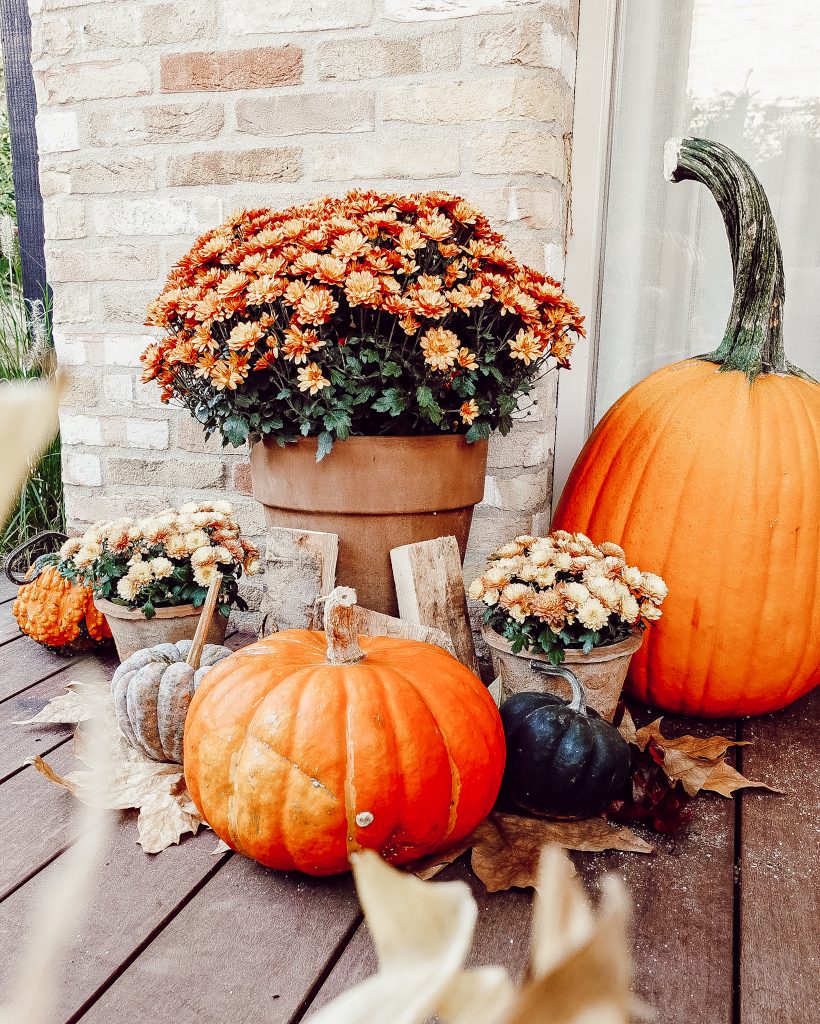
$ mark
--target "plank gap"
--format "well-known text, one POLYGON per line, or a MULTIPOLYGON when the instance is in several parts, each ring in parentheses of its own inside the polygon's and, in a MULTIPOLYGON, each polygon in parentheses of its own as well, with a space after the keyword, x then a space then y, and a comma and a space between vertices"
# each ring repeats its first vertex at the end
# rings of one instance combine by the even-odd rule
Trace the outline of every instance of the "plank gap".
POLYGON ((69 669, 72 669, 81 664, 89 660, 88 655, 84 655, 75 659, 70 657, 61 665, 34 681, 27 684, 16 691, 0 699, 0 705, 19 696, 28 690, 69 669))
POLYGON ((65 1022, 65 1024, 76 1024, 120 977, 142 954, 171 922, 217 874, 234 855, 233 851, 228 851, 222 855, 214 865, 165 916, 122 962, 118 965, 112 973, 84 1002, 65 1022))
POLYGON ((53 853, 46 859, 21 878, 0 895, 0 903, 12 896, 16 891, 29 882, 38 874, 61 856, 74 845, 79 837, 77 837, 71 842, 61 847, 53 853))
POLYGON ((339 941, 321 971, 307 991, 296 1010, 289 1019, 288 1024, 299 1024, 310 1009, 317 995, 338 963, 353 937, 363 924, 364 915, 359 913, 339 941))

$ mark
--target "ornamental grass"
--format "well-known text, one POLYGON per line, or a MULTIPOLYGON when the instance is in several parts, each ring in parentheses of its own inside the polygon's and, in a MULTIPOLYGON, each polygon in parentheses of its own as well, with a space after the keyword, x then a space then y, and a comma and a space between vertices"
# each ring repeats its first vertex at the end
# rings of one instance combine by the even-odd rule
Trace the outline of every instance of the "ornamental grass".
POLYGON ((164 290, 150 306, 146 323, 166 332, 143 352, 144 380, 158 382, 164 401, 179 400, 209 433, 220 432, 226 444, 268 437, 283 445, 304 436, 318 437, 318 458, 329 452, 335 440, 354 435, 466 434, 468 442, 486 438, 494 428, 506 434, 521 398, 530 394, 539 376, 553 366, 567 366, 576 336, 583 335, 582 318, 554 280, 520 264, 486 218, 465 200, 441 191, 407 196, 356 190, 341 198, 324 198, 279 212, 263 209, 237 212, 219 227, 203 235, 172 270, 164 290))

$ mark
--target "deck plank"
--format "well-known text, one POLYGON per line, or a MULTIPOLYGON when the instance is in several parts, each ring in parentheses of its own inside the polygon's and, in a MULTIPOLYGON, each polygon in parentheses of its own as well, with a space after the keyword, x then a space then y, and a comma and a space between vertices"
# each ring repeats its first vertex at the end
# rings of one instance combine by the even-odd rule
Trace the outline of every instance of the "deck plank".
POLYGON ((361 916, 350 876, 314 879, 294 873, 274 872, 236 855, 174 919, 81 1019, 84 1024, 106 1024, 115 1018, 117 1007, 129 1006, 129 1016, 157 1024, 176 1024, 181 1020, 195 1020, 200 1024, 222 1024, 226 1021, 264 1021, 268 1024, 287 1024, 329 960, 361 916), (240 942, 231 942, 227 936, 241 936, 240 942))
MULTIPOLYGON (((76 836, 75 820, 76 802, 66 790, 49 782, 32 768, 27 768, 0 785, 0 833, 3 837, 3 856, 0 860, 0 902, 8 893, 64 849, 76 836)), ((66 742, 44 757, 50 766, 61 774, 70 770, 76 763, 71 752, 71 744, 66 742)))
POLYGON ((104 657, 87 658, 67 666, 57 673, 13 696, 0 704, 0 735, 3 739, 0 749, 0 780, 6 779, 12 773, 20 769, 32 755, 51 750, 73 734, 74 725, 38 725, 20 726, 12 723, 30 718, 38 712, 55 696, 63 692, 67 683, 73 680, 92 682, 103 682, 108 681, 117 662, 115 656, 110 653, 104 657))
POLYGON ((820 725, 820 688, 782 712, 743 722, 744 737, 752 743, 742 751, 743 774, 786 790, 783 796, 751 792, 744 793, 742 807, 740 939, 741 1024, 790 1024, 817 1020, 820 1015, 820 946, 817 935, 820 922, 820 827, 818 823, 818 796, 820 792, 820 763, 817 738, 820 725))
MULTIPOLYGON (((594 897, 601 877, 609 871, 623 878, 634 904, 633 944, 636 994, 657 1009, 664 1024, 695 1020, 716 1024, 731 1024, 733 963, 734 810, 730 801, 704 796, 697 805, 695 819, 675 841, 649 835, 659 852, 651 856, 619 853, 572 855, 578 870, 594 897)), ((470 884, 480 910, 470 964, 499 963, 519 978, 527 963, 530 925, 529 895, 518 891, 488 895, 469 869, 465 858, 439 877, 461 877, 470 884)), ((314 1010, 375 970, 375 955, 365 927, 359 928, 314 1000, 314 1010)), ((717 732, 714 722, 708 725, 670 717, 666 722, 672 735, 683 731, 706 734, 717 732)))
POLYGON ((13 602, 7 601, 0 604, 0 647, 22 635, 19 627, 13 613, 13 602))
POLYGON ((12 642, 0 647, 0 702, 53 674, 72 665, 78 664, 80 660, 88 656, 97 656, 98 651, 91 655, 76 655, 69 657, 47 649, 30 638, 21 635, 12 642))
POLYGON ((18 586, 10 581, 7 577, 4 572, 0 572, 0 604, 4 604, 13 601, 18 592, 18 586))
MULTIPOLYGON (((118 814, 102 865, 94 875, 86 919, 75 926, 72 943, 56 972, 59 979, 58 1004, 54 1019, 64 1022, 80 1011, 85 1004, 177 908, 211 873, 220 869, 226 858, 211 856, 216 840, 207 829, 160 856, 146 855, 136 843, 135 813, 118 814)), ((0 904, 0 943, 7 952, 0 960, 0 1004, 8 997, 10 981, 16 968, 21 941, 30 934, 43 901, 61 873, 63 857, 58 857, 0 904)), ((178 966, 168 977, 165 988, 172 989, 178 966)), ((192 945, 187 957, 194 958, 197 952, 192 945)))

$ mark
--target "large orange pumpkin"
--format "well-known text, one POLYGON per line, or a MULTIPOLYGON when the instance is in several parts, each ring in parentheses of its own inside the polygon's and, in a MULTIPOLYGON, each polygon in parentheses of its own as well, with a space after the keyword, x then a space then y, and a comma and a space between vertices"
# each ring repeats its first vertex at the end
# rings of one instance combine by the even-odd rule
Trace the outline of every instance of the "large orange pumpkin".
POLYGON ((106 619, 95 607, 91 588, 71 581, 63 577, 54 563, 56 556, 43 556, 32 566, 31 579, 20 587, 12 607, 13 614, 22 632, 47 647, 69 652, 103 642, 112 636, 106 619))
POLYGON ((492 808, 500 786, 506 756, 503 729, 496 706, 480 680, 443 649, 427 644, 387 637, 357 637, 351 628, 355 591, 338 587, 326 601, 325 632, 289 629, 232 654, 210 670, 192 699, 184 729, 184 771, 191 797, 217 835, 234 849, 270 867, 322 875, 347 870, 350 853, 367 847, 398 865, 451 845, 469 834, 492 808))
POLYGON ((553 526, 620 543, 633 561, 661 575, 670 586, 661 621, 649 632, 630 666, 629 687, 641 700, 671 711, 707 716, 760 714, 782 707, 809 691, 820 679, 820 385, 785 359, 782 332, 784 284, 780 244, 765 193, 749 167, 729 149, 703 139, 679 141, 671 177, 705 182, 715 196, 725 220, 735 275, 734 301, 723 341, 716 352, 666 367, 637 384, 612 407, 594 430, 572 471, 555 514, 553 526))

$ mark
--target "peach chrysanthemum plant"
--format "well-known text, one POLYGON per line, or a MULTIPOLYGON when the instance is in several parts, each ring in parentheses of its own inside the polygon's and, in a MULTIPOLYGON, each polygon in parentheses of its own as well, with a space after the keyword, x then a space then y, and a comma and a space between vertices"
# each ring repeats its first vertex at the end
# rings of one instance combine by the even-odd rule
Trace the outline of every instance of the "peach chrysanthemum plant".
POLYGON ((543 652, 554 665, 562 663, 565 649, 581 649, 588 653, 594 648, 618 642, 662 616, 660 607, 667 594, 667 586, 660 577, 627 564, 622 547, 608 541, 596 544, 583 534, 556 531, 546 537, 519 536, 490 554, 486 571, 470 585, 469 596, 487 605, 483 621, 511 643, 513 652, 530 651, 543 652))
POLYGON ((239 212, 201 238, 172 270, 164 290, 150 306, 146 324, 164 329, 165 335, 143 352, 144 381, 157 380, 164 400, 178 399, 210 433, 220 431, 224 442, 239 446, 248 438, 271 437, 283 445, 302 436, 318 436, 318 458, 330 452, 334 441, 352 435, 405 435, 464 432, 469 442, 487 437, 493 428, 507 433, 520 398, 530 393, 537 377, 553 365, 567 366, 576 336, 583 334, 582 318, 555 281, 518 263, 486 218, 464 200, 441 191, 407 196, 355 190, 342 198, 324 198, 280 212, 263 209, 239 212))
POLYGON ((259 571, 258 549, 242 537, 230 504, 226 500, 212 503, 188 503, 177 509, 169 508, 153 516, 139 520, 124 518, 93 525, 82 536, 66 540, 59 553, 58 569, 65 578, 90 585, 96 595, 128 608, 141 610, 148 619, 154 616, 156 608, 192 604, 198 608, 203 603, 210 583, 217 569, 223 574, 218 607, 221 614, 228 615, 233 605, 244 611, 247 606, 238 593, 238 581, 243 572, 251 576, 259 571))

